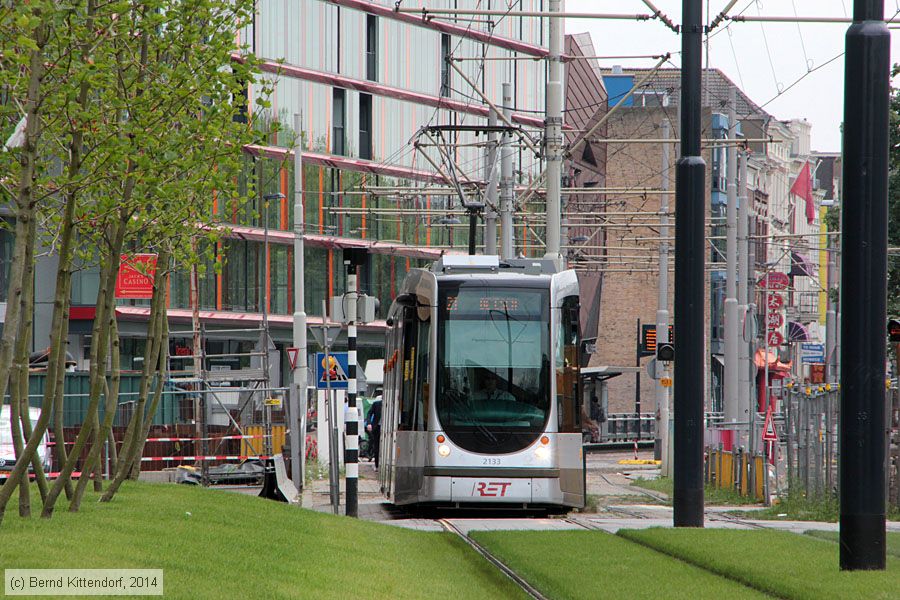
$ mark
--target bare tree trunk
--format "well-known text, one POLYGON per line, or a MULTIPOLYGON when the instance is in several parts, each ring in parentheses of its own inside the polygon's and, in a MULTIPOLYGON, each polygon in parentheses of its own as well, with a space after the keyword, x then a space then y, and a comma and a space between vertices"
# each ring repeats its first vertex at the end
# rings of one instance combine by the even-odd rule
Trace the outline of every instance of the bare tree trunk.
POLYGON ((115 436, 113 427, 111 428, 108 437, 108 445, 109 443, 108 451, 110 466, 109 472, 111 478, 114 477, 118 467, 118 455, 115 436))
MULTIPOLYGON (((128 226, 127 219, 121 218, 110 226, 108 254, 103 262, 103 267, 100 272, 100 290, 97 296, 96 312, 91 340, 91 395, 86 415, 66 466, 60 474, 60 478, 71 477, 75 464, 90 436, 99 433, 98 413, 100 406, 100 400, 106 381, 106 362, 108 358, 110 334, 109 319, 115 305, 115 284, 126 230, 128 226)), ((82 470, 71 504, 77 510, 94 465, 91 458, 95 458, 92 446, 82 470)), ((52 504, 49 509, 44 506, 44 515, 49 516, 53 514, 52 504)), ((48 502, 56 503, 56 498, 52 491, 48 502)), ((95 447, 101 438, 98 434, 94 443, 95 447)))
MULTIPOLYGON (((26 249, 22 281, 22 292, 20 298, 20 328, 15 346, 13 371, 10 375, 11 428, 17 460, 28 461, 29 457, 23 455, 26 437, 22 425, 23 420, 29 417, 29 344, 32 330, 34 301, 34 250, 36 231, 36 219, 32 218, 27 229, 26 249)), ((21 517, 29 517, 31 513, 30 488, 30 479, 26 476, 21 479, 19 511, 21 517)), ((40 470, 35 469, 35 478, 44 476, 40 470)))
POLYGON ((161 320, 162 335, 158 369, 159 370, 158 385, 152 401, 144 419, 140 441, 136 454, 132 464, 131 479, 137 479, 140 471, 140 461, 153 419, 155 415, 160 401, 162 389, 167 379, 168 339, 168 325, 167 318, 164 311, 161 320))
MULTIPOLYGON (((115 408, 118 403, 120 372, 118 365, 120 359, 118 330, 114 310, 109 310, 115 306, 111 305, 108 309, 111 316, 108 324, 113 368, 112 383, 106 390, 106 401, 104 407, 104 418, 102 426, 97 426, 95 433, 95 439, 86 462, 85 470, 93 468, 94 472, 95 491, 102 491, 101 476, 97 476, 97 470, 100 466, 103 443, 108 437, 115 414, 115 408), (97 490, 97 484, 101 484, 101 488, 97 490)), ((79 481, 69 508, 69 512, 78 512, 87 483, 87 477, 83 474, 79 481)))
MULTIPOLYGON (((61 469, 66 463, 69 456, 65 446, 65 436, 64 423, 65 407, 66 347, 68 331, 71 279, 71 272, 61 266, 57 274, 57 285, 53 321, 57 320, 56 311, 62 311, 59 338, 59 342, 51 345, 51 353, 48 359, 47 387, 45 391, 45 398, 48 390, 52 390, 54 428, 56 443, 54 447, 57 469, 61 469), (53 377, 55 381, 51 382, 51 371, 49 366, 51 362, 56 365, 53 377)), ((74 492, 73 486, 70 480, 65 483, 65 494, 67 499, 71 500, 74 492)), ((72 228, 70 223, 70 233, 72 228)))
MULTIPOLYGON (((13 345, 19 329, 20 307, 28 239, 27 233, 35 216, 34 182, 39 151, 39 140, 41 132, 41 85, 44 72, 44 47, 49 36, 49 28, 41 24, 35 31, 36 48, 31 51, 29 60, 30 76, 24 104, 26 123, 24 144, 20 151, 20 172, 15 206, 16 214, 15 238, 13 255, 14 259, 10 271, 7 311, 4 320, 4 329, 0 342, 0 399, 5 396, 8 386, 13 355, 13 345)), ((0 523, 13 491, 20 481, 37 446, 29 441, 21 452, 22 459, 18 461, 0 490, 0 523)), ((13 423, 20 424, 18 419, 11 419, 11 429, 13 423)))
MULTIPOLYGON (((169 253, 163 248, 157 258, 157 268, 154 280, 154 288, 148 325, 148 337, 145 349, 145 358, 141 378, 138 401, 127 428, 117 463, 116 476, 101 499, 101 502, 107 502, 111 500, 123 482, 131 473, 131 465, 136 461, 139 466, 146 433, 142 439, 144 414, 152 376, 167 343, 160 340, 165 320, 165 301, 168 278, 169 253)), ((152 414, 155 413, 156 406, 151 406, 152 414)), ((161 380, 157 388, 162 386, 161 380)))
MULTIPOLYGON (((127 223, 124 219, 110 225, 110 231, 108 253, 101 271, 101 280, 96 307, 96 313, 92 335, 91 380, 90 400, 85 418, 69 457, 55 481, 42 511, 42 517, 48 518, 52 516, 56 501, 66 481, 70 478, 79 457, 93 430, 93 420, 99 406, 102 384, 105 380, 105 371, 107 356, 109 333, 107 310, 111 303, 109 297, 114 295, 114 283, 118 268, 127 223)), ((90 471, 86 468, 81 478, 87 478, 90 471)), ((77 487, 73 501, 78 497, 77 487)))
MULTIPOLYGON (((155 281, 150 314, 148 321, 148 336, 145 348, 145 355, 142 370, 137 403, 126 430, 122 454, 126 457, 124 463, 119 465, 121 470, 133 459, 134 449, 138 442, 138 438, 150 388, 150 383, 154 375, 153 371, 158 360, 159 346, 159 312, 165 297, 165 288, 155 281)), ((163 264, 163 260, 168 261, 167 253, 161 252, 157 261, 158 265, 163 264)), ((159 277, 164 276, 157 266, 159 277)))

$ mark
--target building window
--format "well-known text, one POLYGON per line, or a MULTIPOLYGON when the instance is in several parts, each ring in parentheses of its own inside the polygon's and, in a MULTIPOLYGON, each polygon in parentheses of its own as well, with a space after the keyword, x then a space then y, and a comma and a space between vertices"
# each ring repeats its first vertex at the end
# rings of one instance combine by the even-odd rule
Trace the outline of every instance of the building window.
POLYGON ((345 109, 346 99, 345 90, 336 87, 333 91, 333 114, 332 119, 333 123, 332 140, 332 154, 345 155, 345 109))
POLYGON ((368 94, 360 94, 359 99, 359 157, 363 159, 372 159, 372 96, 368 94))
POLYGON ((13 249, 15 236, 13 232, 14 224, 14 219, 3 218, 0 227, 0 302, 6 302, 8 290, 10 269, 13 259, 13 249))
POLYGON ((441 34, 441 49, 440 66, 441 80, 440 95, 443 97, 449 97, 451 88, 450 77, 450 65, 451 43, 449 34, 441 34))
POLYGON ((669 106, 669 99, 667 91, 663 90, 638 90, 633 93, 634 101, 633 106, 640 106, 649 108, 658 107, 665 107, 669 106))
POLYGON ((373 81, 377 81, 377 17, 373 15, 367 15, 366 22, 366 79, 373 81))

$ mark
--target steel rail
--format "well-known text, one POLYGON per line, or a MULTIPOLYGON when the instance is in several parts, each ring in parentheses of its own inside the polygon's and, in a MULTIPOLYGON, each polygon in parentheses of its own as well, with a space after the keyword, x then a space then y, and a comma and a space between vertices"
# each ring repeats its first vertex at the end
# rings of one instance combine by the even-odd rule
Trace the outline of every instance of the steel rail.
POLYGON ((524 591, 528 595, 536 600, 550 600, 544 595, 504 563, 497 558, 481 545, 466 534, 462 533, 449 519, 439 519, 438 521, 445 530, 458 536, 484 558, 496 567, 524 591))

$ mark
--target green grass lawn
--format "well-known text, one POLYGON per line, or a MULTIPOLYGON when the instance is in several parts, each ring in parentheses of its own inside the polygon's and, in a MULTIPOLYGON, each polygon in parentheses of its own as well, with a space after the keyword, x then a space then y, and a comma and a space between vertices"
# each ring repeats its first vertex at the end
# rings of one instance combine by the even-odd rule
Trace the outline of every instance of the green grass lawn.
POLYGON ((690 599, 713 598, 718 599, 763 598, 767 596, 733 581, 728 580, 605 532, 593 531, 496 531, 475 533, 471 536, 549 597, 556 599, 645 599, 679 598, 690 599))
MULTIPOLYGON (((887 554, 900 558, 900 532, 887 532, 886 537, 886 548, 887 554)), ((807 535, 835 542, 839 541, 839 532, 810 530, 805 532, 807 535)))
MULTIPOLYGON (((755 499, 749 496, 742 496, 735 491, 730 489, 724 489, 707 486, 704 489, 705 503, 711 505, 746 505, 761 504, 755 499)), ((638 478, 630 483, 634 486, 666 494, 671 498, 673 493, 674 483, 672 478, 661 478, 649 479, 638 478)))
POLYGON ((620 530, 620 535, 713 572, 729 577, 781 598, 818 600, 831 599, 871 599, 896 600, 900 595, 900 560, 888 556, 888 570, 879 572, 843 572, 839 571, 837 547, 811 537, 776 531, 757 531, 685 529, 620 530))
POLYGON ((50 521, 37 518, 19 519, 14 498, 0 527, 0 564, 5 568, 145 568, 164 569, 165 597, 190 598, 427 598, 522 598, 519 588, 452 534, 423 532, 309 511, 250 496, 189 486, 128 482, 111 504, 98 504, 94 493, 87 492, 81 513, 70 514, 61 509, 50 521))

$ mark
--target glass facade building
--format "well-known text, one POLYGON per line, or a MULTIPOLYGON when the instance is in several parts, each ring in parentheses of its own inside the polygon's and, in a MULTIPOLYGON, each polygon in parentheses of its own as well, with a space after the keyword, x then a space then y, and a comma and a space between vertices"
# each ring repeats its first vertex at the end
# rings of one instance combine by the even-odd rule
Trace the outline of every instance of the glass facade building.
MULTIPOLYGON (((238 32, 238 40, 263 60, 263 75, 273 86, 267 107, 258 103, 259 85, 248 85, 248 118, 261 124, 278 121, 281 128, 262 145, 247 149, 245 176, 240 184, 254 184, 256 199, 242 208, 217 199, 214 219, 230 229, 200 269, 200 315, 211 341, 217 328, 258 325, 266 309, 277 346, 290 346, 295 287, 293 280, 293 114, 301 114, 305 236, 305 306, 312 325, 321 317, 323 303, 345 292, 342 248, 363 246, 369 253, 359 277, 361 291, 377 298, 385 315, 408 269, 429 263, 447 251, 465 251, 468 235, 460 204, 428 159, 444 164, 437 148, 415 145, 417 131, 425 125, 486 125, 488 108, 480 93, 500 105, 502 83, 513 84, 513 122, 537 138, 543 123, 546 62, 531 60, 472 60, 468 59, 541 57, 547 54, 547 22, 539 18, 497 17, 491 22, 466 17, 428 20, 393 12, 394 2, 353 0, 259 0, 253 24, 238 32)), ((444 139, 457 145, 452 155, 462 177, 481 180, 484 150, 471 144, 483 139, 470 132, 450 132, 444 139)), ((189 275, 184 267, 171 278, 169 297, 170 320, 189 322, 189 275)), ((121 301, 122 338, 142 336, 150 306, 146 301, 121 301)), ((527 255, 544 253, 534 236, 543 235, 542 218, 530 221, 525 216, 516 222, 517 252, 527 255)), ((544 168, 541 160, 523 147, 517 150, 514 167, 518 184, 525 186, 544 168)), ((360 329, 360 362, 381 354, 383 321, 360 329)), ((72 288, 74 304, 93 304, 98 278, 88 269, 78 274, 72 288)), ((435 0, 433 8, 484 8, 484 3, 473 0, 435 0)), ((87 323, 73 330, 81 356, 89 344, 87 323)), ((139 354, 141 343, 123 343, 123 368, 133 364, 128 348, 139 354)), ((523 0, 515 10, 541 11, 546 0, 523 0)), ((525 209, 543 213, 542 198, 525 209)), ((173 336, 173 347, 191 343, 173 336)), ((480 226, 476 243, 483 244, 480 226)))

